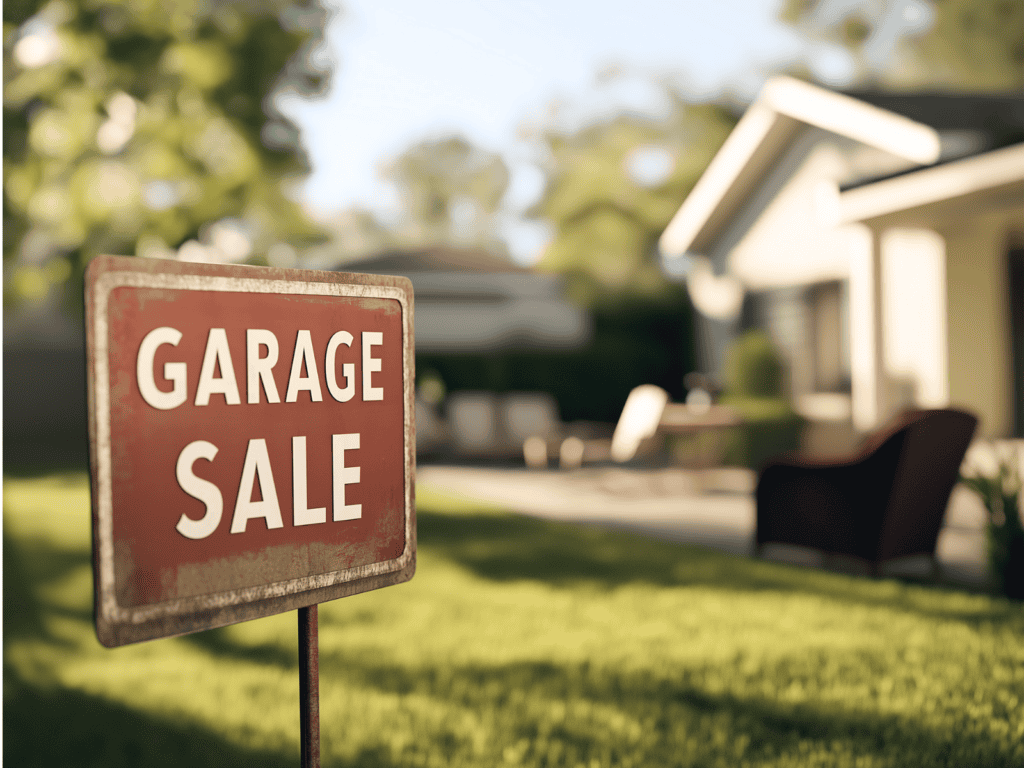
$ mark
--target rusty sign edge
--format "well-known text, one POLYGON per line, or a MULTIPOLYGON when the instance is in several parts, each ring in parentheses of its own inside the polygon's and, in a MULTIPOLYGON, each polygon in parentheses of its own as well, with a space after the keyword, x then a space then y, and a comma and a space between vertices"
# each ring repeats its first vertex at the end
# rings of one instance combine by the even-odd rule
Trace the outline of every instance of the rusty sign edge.
POLYGON ((190 263, 165 260, 99 255, 87 266, 85 284, 86 383, 88 408, 93 550, 94 598, 97 637, 107 647, 182 634, 249 620, 407 581, 415 572, 416 537, 414 476, 415 472, 414 345, 412 287, 407 277, 190 263), (405 547, 399 558, 253 587, 229 590, 127 609, 118 606, 113 594, 113 562, 109 380, 106 329, 106 299, 118 287, 144 287, 235 292, 395 299, 402 309, 405 547))

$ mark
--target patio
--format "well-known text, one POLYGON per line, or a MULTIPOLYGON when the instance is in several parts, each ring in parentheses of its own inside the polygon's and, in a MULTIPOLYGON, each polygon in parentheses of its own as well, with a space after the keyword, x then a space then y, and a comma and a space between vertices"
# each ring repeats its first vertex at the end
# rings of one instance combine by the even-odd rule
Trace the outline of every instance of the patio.
MULTIPOLYGON (((679 468, 647 469, 598 466, 569 471, 446 465, 426 465, 417 469, 417 485, 494 505, 510 511, 547 519, 626 529, 664 540, 691 543, 743 556, 753 551, 755 508, 753 493, 756 477, 750 470, 732 468, 693 470, 679 468)), ((986 583, 984 512, 976 497, 958 485, 951 496, 937 550, 942 581, 976 589, 986 583)), ((861 563, 838 558, 823 559, 819 553, 776 544, 766 551, 766 558, 859 573, 861 563)), ((924 578, 928 572, 927 562, 910 559, 883 567, 884 575, 924 578)))

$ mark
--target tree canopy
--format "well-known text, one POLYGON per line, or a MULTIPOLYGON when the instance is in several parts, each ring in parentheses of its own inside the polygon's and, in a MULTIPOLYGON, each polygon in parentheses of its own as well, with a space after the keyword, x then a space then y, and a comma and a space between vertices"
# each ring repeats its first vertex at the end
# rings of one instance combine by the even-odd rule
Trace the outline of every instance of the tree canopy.
POLYGON ((737 120, 730 110, 717 104, 687 104, 678 93, 668 93, 671 107, 664 117, 651 117, 627 112, 574 130, 547 128, 540 136, 547 155, 547 186, 530 215, 551 222, 555 235, 541 261, 542 268, 571 275, 571 289, 581 302, 592 303, 604 297, 626 293, 656 297, 665 287, 655 246, 659 237, 737 120))
POLYGON ((479 245, 503 252, 505 246, 496 236, 495 220, 509 183, 509 171, 500 154, 483 149, 460 135, 451 135, 438 139, 428 139, 413 145, 385 167, 383 176, 396 186, 402 205, 403 220, 399 227, 398 237, 418 243, 479 245))
POLYGON ((285 89, 310 97, 325 92, 330 69, 316 58, 327 13, 313 0, 13 0, 4 3, 4 236, 5 300, 36 298, 83 269, 87 260, 100 253, 168 255, 184 243, 205 250, 204 257, 228 260, 257 259, 278 245, 316 240, 320 234, 286 192, 309 169, 296 128, 275 106, 274 95, 285 89))
POLYGON ((924 5, 924 0, 900 0, 841 2, 834 0, 785 0, 780 17, 810 36, 841 44, 853 53, 866 79, 920 87, 932 86, 992 90, 1024 90, 1024 4, 1016 0, 935 0, 924 5), (900 36, 896 49, 896 61, 883 62, 883 67, 865 65, 865 56, 879 36, 894 33, 900 36))
POLYGON ((380 175, 394 190, 398 205, 395 217, 386 217, 362 207, 354 207, 337 213, 325 222, 332 235, 331 242, 307 252, 309 262, 326 265, 391 248, 412 248, 446 246, 484 249, 497 255, 508 256, 508 248, 500 233, 499 219, 508 212, 503 207, 510 175, 502 154, 483 148, 458 133, 417 141, 380 167, 380 175))

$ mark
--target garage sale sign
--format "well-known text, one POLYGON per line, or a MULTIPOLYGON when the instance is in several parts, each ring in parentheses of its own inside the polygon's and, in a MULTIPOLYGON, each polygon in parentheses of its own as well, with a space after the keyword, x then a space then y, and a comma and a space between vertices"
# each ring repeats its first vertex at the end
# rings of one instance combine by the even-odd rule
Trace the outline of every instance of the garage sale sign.
POLYGON ((415 566, 412 289, 405 278, 236 266, 191 264, 157 259, 99 257, 90 263, 85 279, 97 636, 107 647, 186 633, 295 609, 408 580, 415 566))

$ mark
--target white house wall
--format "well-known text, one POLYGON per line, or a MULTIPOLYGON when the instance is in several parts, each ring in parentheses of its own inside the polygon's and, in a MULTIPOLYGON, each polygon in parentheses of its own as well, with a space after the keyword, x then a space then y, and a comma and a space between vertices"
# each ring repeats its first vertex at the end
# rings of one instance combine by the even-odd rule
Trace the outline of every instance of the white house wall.
POLYGON ((898 228, 884 231, 881 237, 883 359, 889 392, 887 411, 893 412, 905 406, 939 408, 949 405, 949 387, 945 240, 935 232, 927 229, 898 228))
MULTIPOLYGON (((849 281, 849 304, 847 314, 851 388, 851 409, 854 425, 861 430, 873 429, 887 414, 892 398, 885 388, 882 333, 879 320, 883 299, 878 281, 882 266, 870 232, 865 227, 838 225, 838 183, 854 175, 889 171, 906 165, 906 161, 819 129, 806 128, 748 204, 745 216, 737 217, 733 225, 734 237, 723 237, 722 248, 732 246, 728 258, 729 268, 751 291, 810 285, 833 280, 849 281)), ((810 339, 800 338, 788 353, 793 394, 798 396, 813 390, 810 339)), ((934 377, 929 377, 927 395, 934 398, 934 377)))
POLYGON ((849 141, 819 129, 807 128, 777 165, 748 205, 748 217, 738 216, 733 228, 742 235, 736 238, 723 238, 722 245, 730 249, 729 270, 750 288, 756 290, 845 279, 849 276, 849 261, 846 238, 837 228, 838 208, 838 184, 850 175, 851 167, 874 163, 879 169, 891 167, 897 160, 877 151, 867 158, 856 151, 849 141))
POLYGON ((850 263, 849 292, 849 322, 851 365, 851 404, 853 425, 860 431, 872 430, 881 419, 885 406, 883 389, 880 385, 882 365, 882 339, 880 319, 882 296, 879 276, 881 261, 879 254, 878 239, 868 227, 861 225, 850 225, 842 228, 850 263))
POLYGON ((1013 433, 1013 398, 1010 301, 1024 301, 1024 297, 1008 295, 1007 253, 1012 237, 1024 235, 1024 207, 1012 202, 980 214, 970 204, 945 206, 942 211, 932 210, 902 213, 874 223, 874 234, 861 239, 861 255, 851 273, 851 332, 853 339, 853 405, 855 421, 859 429, 870 429, 903 406, 967 408, 979 417, 979 437, 1005 437, 1013 433), (871 329, 871 287, 882 303, 877 326, 871 329), (880 270, 881 280, 873 287, 869 279, 872 265, 880 270), (878 256, 868 258, 873 246, 878 256))
POLYGON ((949 392, 951 403, 973 410, 980 418, 979 437, 1000 437, 1012 434, 1012 370, 1006 257, 1008 229, 1015 223, 1021 227, 1022 212, 1017 209, 957 220, 957 226, 946 231, 949 374, 949 392))

